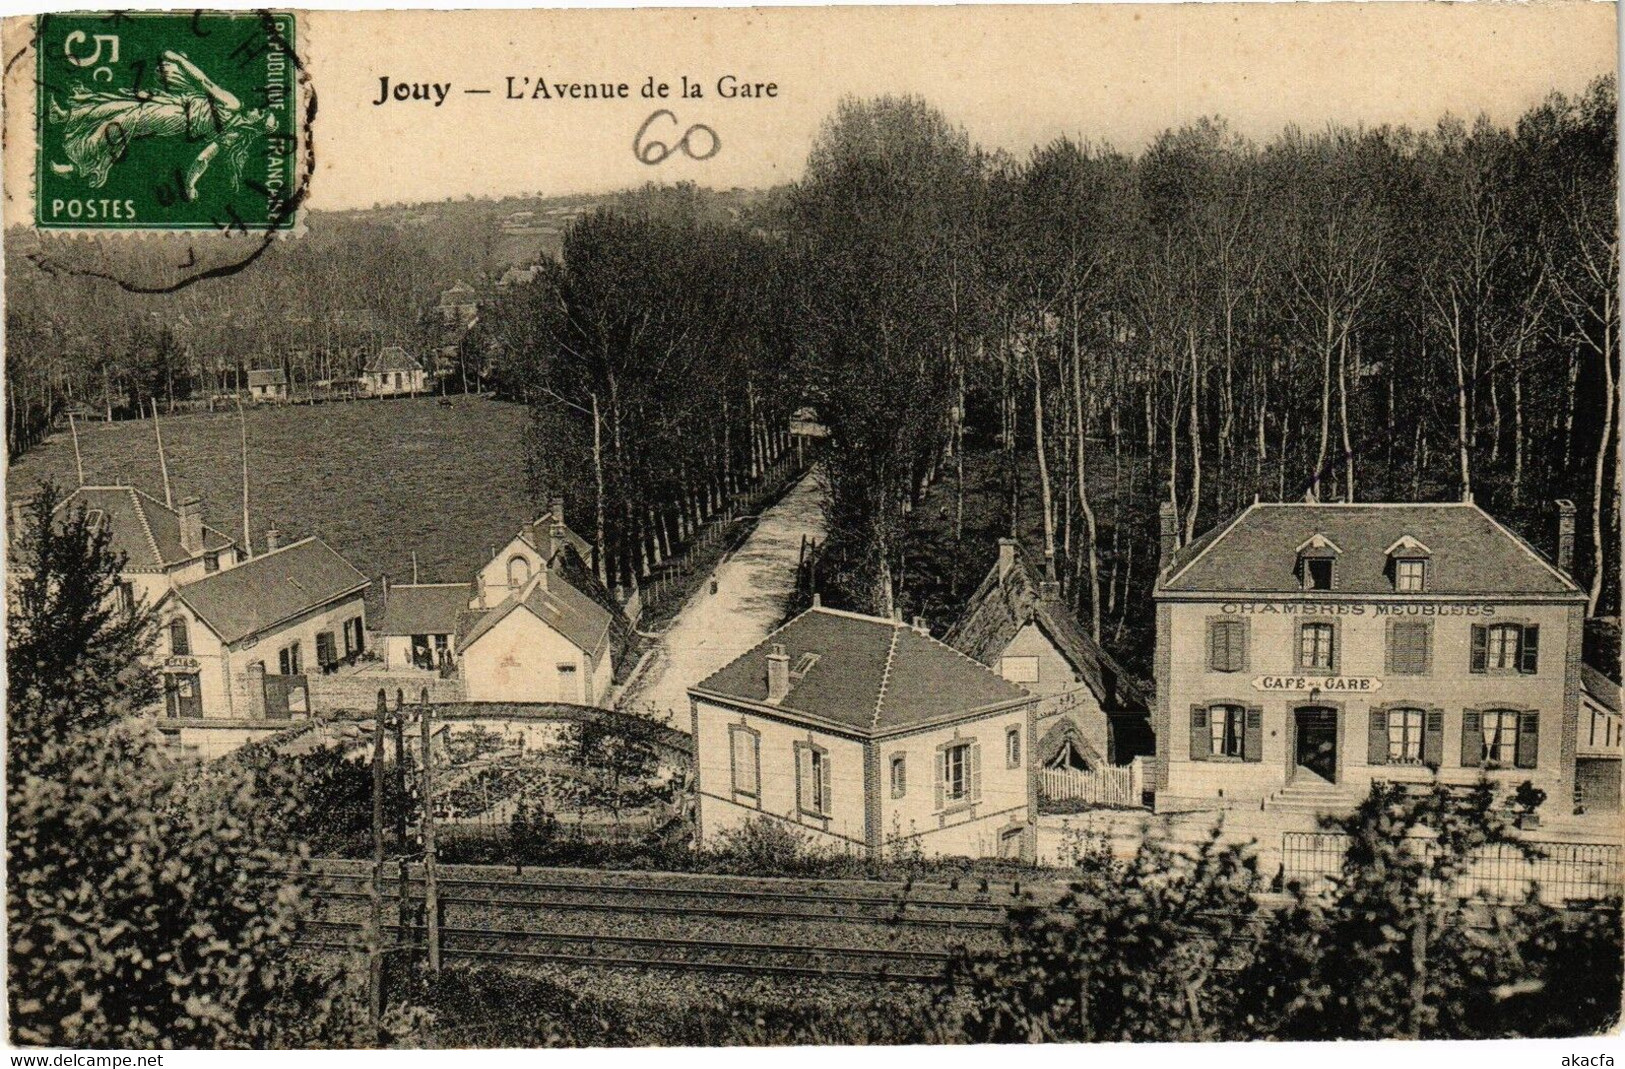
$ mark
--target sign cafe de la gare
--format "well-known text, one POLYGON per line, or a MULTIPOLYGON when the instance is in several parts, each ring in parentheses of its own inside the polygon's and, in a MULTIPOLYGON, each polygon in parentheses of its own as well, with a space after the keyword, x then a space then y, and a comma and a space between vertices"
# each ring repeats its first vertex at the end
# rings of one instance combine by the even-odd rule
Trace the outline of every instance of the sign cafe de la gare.
POLYGON ((1226 614, 1272 614, 1314 616, 1361 616, 1369 614, 1377 616, 1495 616, 1497 607, 1493 604, 1473 603, 1408 602, 1344 603, 1281 601, 1282 602, 1227 602, 1222 604, 1221 611, 1226 614))

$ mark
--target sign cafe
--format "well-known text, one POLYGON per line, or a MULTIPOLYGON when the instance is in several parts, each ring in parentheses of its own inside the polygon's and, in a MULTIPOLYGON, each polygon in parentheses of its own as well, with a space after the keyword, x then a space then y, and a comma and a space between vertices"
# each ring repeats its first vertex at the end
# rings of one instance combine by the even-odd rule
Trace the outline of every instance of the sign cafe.
POLYGON ((1308 692, 1370 694, 1382 689, 1381 678, 1358 676, 1289 676, 1265 675, 1256 677, 1252 681, 1252 686, 1257 690, 1269 692, 1308 692))

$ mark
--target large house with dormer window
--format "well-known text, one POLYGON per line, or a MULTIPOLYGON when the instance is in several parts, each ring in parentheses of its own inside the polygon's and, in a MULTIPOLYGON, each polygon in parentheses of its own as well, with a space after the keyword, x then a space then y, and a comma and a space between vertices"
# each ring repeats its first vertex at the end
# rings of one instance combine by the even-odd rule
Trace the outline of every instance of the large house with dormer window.
POLYGON ((1485 776, 1508 790, 1529 779, 1558 806, 1573 798, 1585 595, 1570 577, 1575 509, 1559 501, 1555 561, 1547 558, 1476 505, 1466 502, 1401 504, 1255 504, 1182 548, 1176 548, 1177 523, 1164 505, 1161 568, 1154 590, 1157 612, 1155 735, 1157 807, 1162 810, 1219 805, 1330 810, 1354 803, 1374 780, 1442 780, 1466 784, 1485 776))
POLYGON ((930 636, 923 626, 814 606, 690 690, 695 750, 699 840, 706 844, 754 819, 791 825, 822 849, 879 858, 898 847, 932 854, 1032 859, 1035 841, 1035 696, 975 660, 930 636))

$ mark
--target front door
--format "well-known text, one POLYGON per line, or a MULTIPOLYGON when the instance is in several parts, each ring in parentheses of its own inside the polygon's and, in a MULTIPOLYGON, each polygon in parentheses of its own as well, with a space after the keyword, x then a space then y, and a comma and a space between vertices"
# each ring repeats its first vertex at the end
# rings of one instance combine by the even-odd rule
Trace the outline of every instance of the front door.
POLYGON ((1295 713, 1295 759, 1294 780, 1317 778, 1326 782, 1336 782, 1338 769, 1337 750, 1337 713, 1332 708, 1299 708, 1295 713))
POLYGON ((166 716, 171 719, 201 717, 202 713, 199 677, 195 674, 166 674, 165 679, 166 716))

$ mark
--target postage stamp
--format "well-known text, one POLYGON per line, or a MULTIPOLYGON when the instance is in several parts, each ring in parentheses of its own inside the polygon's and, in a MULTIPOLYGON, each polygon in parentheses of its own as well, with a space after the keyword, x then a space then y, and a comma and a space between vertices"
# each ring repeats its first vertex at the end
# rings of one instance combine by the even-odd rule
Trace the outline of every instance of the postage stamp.
POLYGON ((298 85, 293 58, 295 19, 292 13, 199 11, 42 14, 36 24, 38 68, 36 107, 37 151, 35 217, 40 229, 276 231, 292 224, 297 141, 298 85))

